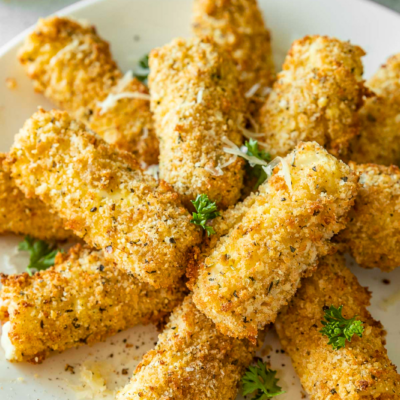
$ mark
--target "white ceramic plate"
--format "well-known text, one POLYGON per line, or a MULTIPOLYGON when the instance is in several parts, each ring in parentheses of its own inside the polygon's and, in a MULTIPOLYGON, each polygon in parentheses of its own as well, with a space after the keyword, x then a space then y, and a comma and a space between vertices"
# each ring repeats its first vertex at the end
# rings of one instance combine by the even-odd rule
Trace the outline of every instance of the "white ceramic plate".
MULTIPOLYGON (((273 33, 273 44, 277 65, 281 64, 282 60, 292 41, 307 34, 326 34, 361 45, 367 52, 365 63, 366 77, 370 76, 387 57, 400 51, 400 15, 364 0, 259 0, 267 22, 273 33)), ((95 361, 107 380, 107 386, 111 391, 125 384, 142 355, 154 345, 157 339, 157 331, 151 326, 131 329, 92 347, 80 347, 52 357, 39 366, 6 363, 4 353, 0 349, 0 400, 41 399, 74 400, 77 393, 71 387, 78 384, 79 366, 95 361), (65 370, 66 363, 76 368, 75 376, 65 370), (128 368, 128 375, 122 374, 122 368, 128 368)), ((97 26, 100 35, 111 42, 113 54, 123 70, 132 69, 139 58, 153 48, 162 45, 176 36, 190 36, 191 0, 89 0, 77 4, 58 13, 86 19, 97 26)), ((0 151, 7 151, 13 141, 13 136, 39 105, 49 109, 53 106, 41 96, 33 92, 31 83, 16 60, 16 52, 27 32, 24 32, 0 51, 0 151), (6 88, 5 80, 10 77, 16 79, 18 85, 16 91, 6 88)), ((369 287, 373 292, 371 311, 375 318, 382 321, 388 332, 387 345, 390 357, 395 364, 400 365, 400 347, 398 343, 400 332, 400 302, 394 300, 399 299, 400 269, 389 274, 373 271, 362 270, 349 260, 349 265, 362 284, 369 287), (383 283, 383 279, 390 279, 389 285, 383 283)), ((265 341, 271 351, 263 351, 264 359, 270 361, 272 368, 277 369, 281 384, 287 392, 278 399, 299 400, 303 398, 300 385, 287 356, 280 352, 280 345, 272 332, 265 341)), ((8 265, 11 256, 13 263, 21 265, 21 272, 27 261, 15 254, 15 247, 21 238, 9 236, 0 238, 0 272, 15 273, 8 265)), ((114 398, 106 393, 104 398, 114 398)))

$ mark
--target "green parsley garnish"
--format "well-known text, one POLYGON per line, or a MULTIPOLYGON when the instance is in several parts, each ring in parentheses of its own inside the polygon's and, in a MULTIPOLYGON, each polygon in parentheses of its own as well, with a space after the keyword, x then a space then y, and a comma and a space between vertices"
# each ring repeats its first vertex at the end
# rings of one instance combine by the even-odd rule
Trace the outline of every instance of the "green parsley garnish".
POLYGON ((319 332, 330 339, 328 343, 332 345, 333 349, 337 350, 345 347, 346 339, 350 342, 354 334, 355 334, 361 338, 364 330, 363 322, 355 319, 357 315, 352 318, 347 319, 342 316, 342 311, 343 305, 338 308, 333 307, 335 306, 331 306, 325 311, 324 320, 320 322, 325 326, 319 332))
POLYGON ((138 62, 138 68, 135 70, 134 75, 138 80, 146 84, 147 84, 147 82, 148 76, 150 72, 149 65, 149 55, 147 54, 141 58, 138 62))
POLYGON ((202 227, 206 231, 208 236, 216 233, 212 226, 206 225, 207 221, 214 219, 220 215, 217 208, 216 203, 211 201, 206 194, 197 195, 196 201, 191 201, 195 208, 197 212, 193 212, 193 217, 191 222, 202 227))
MULTIPOLYGON (((247 148, 246 154, 267 162, 271 161, 271 157, 269 153, 265 152, 264 150, 260 150, 258 146, 258 141, 253 139, 249 139, 249 142, 246 141, 244 146, 247 148)), ((251 169, 251 174, 258 179, 255 185, 254 189, 256 189, 269 177, 261 165, 250 165, 251 169)))
POLYGON ((32 269, 38 271, 45 270, 50 267, 54 265, 56 255, 59 251, 54 246, 50 246, 47 242, 41 240, 37 240, 27 235, 24 240, 18 244, 18 249, 22 251, 28 251, 30 254, 30 262, 27 268, 28 274, 32 276, 32 269))
POLYGON ((244 397, 248 394, 255 392, 255 397, 253 397, 253 400, 262 400, 269 399, 284 393, 281 387, 277 385, 279 379, 275 378, 276 372, 267 368, 265 364, 258 360, 257 366, 249 366, 245 374, 242 378, 243 392, 244 397))

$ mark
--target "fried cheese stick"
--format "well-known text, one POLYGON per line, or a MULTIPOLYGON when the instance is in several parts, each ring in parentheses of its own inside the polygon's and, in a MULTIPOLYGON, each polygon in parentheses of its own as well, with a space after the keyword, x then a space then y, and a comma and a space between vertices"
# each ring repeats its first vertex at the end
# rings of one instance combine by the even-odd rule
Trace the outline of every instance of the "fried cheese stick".
POLYGON ((359 165, 350 162, 350 166, 360 177, 360 188, 354 206, 349 213, 350 221, 346 229, 339 233, 336 240, 344 246, 361 266, 367 268, 379 268, 384 271, 390 271, 400 266, 400 169, 395 166, 388 167, 371 164, 359 165))
POLYGON ((35 90, 42 93, 53 102, 70 113, 73 117, 83 122, 101 136, 109 143, 133 153, 138 159, 149 165, 158 163, 158 142, 152 124, 152 116, 150 111, 148 90, 145 85, 135 79, 122 78, 122 75, 111 55, 108 43, 98 36, 94 27, 84 25, 65 17, 50 17, 45 19, 40 19, 33 33, 29 35, 19 53, 19 58, 29 77, 33 79, 35 90))
POLYGON ((380 322, 374 320, 367 309, 370 303, 370 292, 358 283, 357 278, 347 269, 342 256, 334 255, 323 258, 316 272, 309 278, 304 279, 300 288, 285 311, 278 316, 275 326, 284 349, 292 359, 294 367, 300 378, 302 385, 312 400, 370 400, 374 399, 385 400, 400 398, 400 376, 396 372, 396 368, 389 360, 385 346, 385 332, 380 322), (336 307, 343 306, 343 314, 345 318, 351 318, 355 316, 365 324, 362 338, 354 335, 350 342, 346 342, 345 348, 335 350, 328 343, 328 339, 319 332, 323 326, 324 310, 332 305, 336 307))
POLYGON ((135 274, 140 280, 158 287, 169 287, 185 273, 187 252, 202 239, 200 229, 190 222, 191 218, 186 209, 181 205, 178 194, 174 192, 170 186, 143 173, 133 155, 110 146, 99 137, 85 130, 84 125, 70 118, 67 112, 38 110, 25 124, 16 138, 8 159, 8 166, 16 183, 28 197, 37 196, 62 217, 68 227, 92 247, 105 249, 107 257, 115 261, 118 265, 135 274))
POLYGON ((151 92, 151 108, 154 113, 156 130, 160 140, 160 178, 171 184, 182 195, 187 206, 199 194, 205 193, 223 209, 239 200, 244 172, 244 163, 242 159, 227 153, 223 149, 230 142, 240 145, 242 141, 241 128, 244 122, 243 114, 245 109, 244 100, 238 91, 240 86, 238 79, 238 73, 231 59, 218 49, 216 45, 207 40, 191 39, 175 39, 169 44, 152 51, 150 55, 150 69, 149 84, 151 92))
POLYGON ((247 97, 262 104, 275 78, 275 72, 271 48, 271 36, 263 21, 263 17, 256 0, 195 0, 193 11, 193 31, 198 38, 211 38, 223 49, 231 55, 239 71, 239 78, 243 85, 244 92, 247 97))
POLYGON ((330 238, 345 227, 347 212, 353 204, 357 189, 357 176, 348 166, 331 155, 325 149, 315 143, 301 143, 274 169, 274 173, 267 183, 262 185, 254 201, 239 223, 218 241, 204 261, 200 260, 197 271, 192 271, 192 266, 188 272, 191 279, 190 285, 194 293, 193 299, 197 307, 216 323, 217 327, 222 333, 235 337, 254 340, 257 336, 257 331, 275 320, 277 313, 290 299, 297 289, 301 278, 314 269, 320 256, 326 255, 330 248, 330 238))
POLYGON ((368 83, 368 87, 378 95, 366 100, 365 104, 361 109, 359 113, 361 125, 360 136, 355 139, 351 146, 351 152, 350 156, 351 160, 360 163, 375 163, 389 166, 390 164, 400 165, 400 120, 399 116, 400 112, 400 53, 387 60, 387 63, 381 67, 368 83))
POLYGON ((239 382, 245 370, 252 360, 255 352, 255 347, 247 341, 243 341, 225 336, 218 331, 212 321, 198 311, 193 302, 190 294, 179 307, 175 309, 165 330, 160 336, 156 347, 145 355, 142 361, 137 367, 131 380, 117 395, 117 400, 197 400, 201 399, 224 400, 232 400, 236 398, 239 382))
POLYGON ((0 292, 0 319, 3 325, 1 342, 6 352, 6 358, 11 361, 28 361, 34 363, 40 363, 54 351, 61 351, 85 344, 94 344, 124 329, 139 324, 161 321, 177 305, 181 302, 186 292, 184 282, 179 282, 174 288, 156 289, 151 285, 139 281, 129 273, 117 267, 104 257, 103 251, 97 251, 77 245, 66 254, 58 253, 55 266, 30 276, 26 273, 19 275, 2 276, 3 287, 0 292))
POLYGON ((308 36, 294 42, 286 58, 282 71, 279 75, 265 104, 260 111, 260 131, 266 134, 260 140, 272 155, 284 156, 295 147, 299 141, 315 141, 326 148, 330 153, 338 157, 346 153, 349 141, 360 132, 357 111, 361 107, 365 90, 362 79, 363 69, 361 58, 365 53, 361 48, 332 38, 320 36, 308 36))
POLYGON ((71 231, 65 230, 63 221, 57 215, 50 212, 43 202, 36 198, 28 199, 18 188, 13 181, 10 175, 3 169, 2 164, 7 155, 0 153, 0 234, 8 232, 17 234, 28 235, 43 240, 64 240, 73 236, 71 231))

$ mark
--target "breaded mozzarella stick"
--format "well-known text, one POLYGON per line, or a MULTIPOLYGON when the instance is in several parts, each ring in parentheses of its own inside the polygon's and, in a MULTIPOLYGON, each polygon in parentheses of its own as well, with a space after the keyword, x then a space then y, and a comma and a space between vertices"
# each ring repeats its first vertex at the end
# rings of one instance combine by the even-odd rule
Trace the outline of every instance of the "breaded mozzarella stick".
POLYGON ((56 215, 49 212, 49 210, 43 202, 36 198, 29 199, 20 191, 13 181, 10 174, 3 170, 2 163, 7 155, 0 153, 0 234, 8 232, 17 234, 28 235, 43 240, 64 240, 73 236, 72 232, 65 229, 63 221, 56 215))
POLYGON ((152 177, 143 173, 134 157, 107 144, 99 137, 86 131, 84 125, 71 119, 66 112, 40 110, 29 119, 16 137, 14 145, 9 156, 9 168, 16 183, 28 197, 37 196, 48 205, 66 221, 66 226, 72 230, 92 247, 105 249, 106 257, 115 261, 118 265, 135 274, 140 280, 158 287, 171 286, 185 272, 187 251, 201 240, 201 232, 195 225, 190 223, 191 217, 181 204, 178 196, 166 182, 157 183, 152 177))
POLYGON ((294 42, 287 56, 283 67, 283 71, 279 74, 270 94, 260 113, 261 132, 266 136, 259 139, 271 154, 283 156, 293 149, 299 141, 315 141, 326 148, 330 153, 338 157, 346 153, 349 141, 360 132, 357 112, 363 102, 363 97, 366 93, 362 79, 363 69, 361 58, 365 53, 361 48, 332 38, 319 36, 307 36, 294 42))
MULTIPOLYGON (((346 164, 338 160, 316 143, 300 143, 295 150, 282 160, 279 166, 275 167, 273 176, 261 186, 254 202, 235 227, 219 240, 203 262, 199 263, 198 277, 193 279, 191 283, 194 294, 193 298, 197 307, 216 323, 218 329, 223 333, 234 337, 256 339, 258 330, 274 321, 278 312, 290 299, 298 288, 301 278, 312 271, 316 265, 319 257, 326 255, 330 248, 330 238, 345 227, 347 213, 354 202, 357 190, 357 177, 346 164)), ((188 271, 192 278, 196 271, 188 271)))
POLYGON ((31 276, 27 274, 3 276, 2 281, 3 286, 0 292, 0 319, 3 325, 1 343, 6 352, 6 358, 11 361, 28 361, 34 363, 40 363, 54 351, 60 351, 85 344, 93 344, 134 325, 161 321, 177 305, 181 302, 186 291, 183 282, 179 282, 173 289, 156 289, 147 283, 143 283, 105 258, 103 252, 89 249, 77 245, 66 254, 58 253, 55 266, 31 276))
POLYGON ((239 382, 246 368, 251 362, 255 352, 255 347, 248 342, 235 339, 223 335, 216 329, 215 325, 196 308, 189 294, 182 304, 175 309, 166 328, 160 336, 156 347, 145 355, 142 361, 137 367, 131 380, 117 395, 117 400, 198 400, 202 399, 223 400, 232 400, 236 398, 239 382))
POLYGON ((338 235, 337 239, 352 255, 360 266, 367 268, 379 268, 384 271, 390 271, 400 266, 400 169, 395 166, 387 167, 370 164, 358 165, 350 162, 350 166, 360 177, 360 188, 354 206, 349 213, 350 222, 346 228, 338 235))
POLYGON ((343 257, 335 255, 323 258, 317 270, 311 278, 304 279, 300 288, 285 311, 278 317, 275 326, 284 349, 292 359, 294 367, 300 378, 302 385, 312 400, 389 400, 400 399, 400 375, 396 373, 396 368, 389 359, 385 347, 385 332, 380 322, 373 319, 367 308, 370 303, 370 292, 358 283, 357 278, 346 268, 343 257), (324 310, 332 305, 337 308, 342 305, 343 316, 348 319, 358 315, 357 320, 363 321, 364 331, 361 339, 354 334, 350 342, 346 341, 345 347, 335 351, 328 342, 328 338, 319 332, 323 328, 324 310))
POLYGON ((34 89, 42 94, 100 135, 109 143, 133 153, 138 159, 149 165, 158 163, 158 141, 155 135, 149 104, 149 97, 147 87, 136 79, 123 77, 111 55, 108 43, 98 36, 94 27, 85 25, 65 17, 51 17, 44 19, 40 19, 33 33, 29 35, 19 53, 19 59, 34 82, 34 89))
POLYGON ((239 199, 243 176, 244 164, 243 159, 224 152, 224 147, 229 147, 229 143, 241 144, 242 138, 240 129, 243 125, 244 100, 240 94, 238 73, 231 59, 218 49, 216 45, 206 40, 190 39, 175 39, 171 43, 151 52, 149 84, 151 91, 151 108, 154 113, 156 130, 160 140, 160 178, 174 186, 175 190, 182 194, 187 205, 199 194, 206 194, 223 209, 233 204, 239 199))
POLYGON ((400 53, 387 60, 386 64, 382 66, 367 84, 378 95, 366 100, 365 104, 361 109, 359 113, 361 125, 360 136, 355 139, 351 146, 351 153, 349 157, 354 161, 361 163, 375 163, 389 166, 390 164, 400 165, 400 120, 399 116, 400 112, 400 53))
POLYGON ((243 90, 247 97, 262 102, 275 79, 275 73, 271 47, 271 35, 264 23, 262 15, 256 0, 195 0, 193 12, 193 31, 198 38, 212 38, 219 46, 230 54, 235 62, 239 72, 239 78, 243 85, 243 90))

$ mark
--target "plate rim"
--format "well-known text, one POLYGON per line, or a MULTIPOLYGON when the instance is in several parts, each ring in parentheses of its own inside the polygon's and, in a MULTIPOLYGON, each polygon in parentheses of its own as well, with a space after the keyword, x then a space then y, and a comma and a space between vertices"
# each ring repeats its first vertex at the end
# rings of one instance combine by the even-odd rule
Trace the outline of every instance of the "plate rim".
MULTIPOLYGON (((81 0, 57 11, 40 18, 46 18, 52 16, 59 15, 63 16, 74 12, 81 9, 92 6, 97 3, 111 1, 113 0, 81 0)), ((358 3, 358 6, 363 7, 374 9, 380 13, 382 13, 392 17, 398 18, 400 23, 400 11, 392 9, 388 6, 378 3, 373 0, 353 0, 353 2, 358 3)), ((2 46, 0 48, 0 59, 4 56, 16 46, 21 43, 26 36, 34 30, 36 23, 22 31, 2 46)), ((189 1, 194 1, 192 0, 186 0, 189 1)), ((169 0, 162 0, 167 1, 169 0)))

